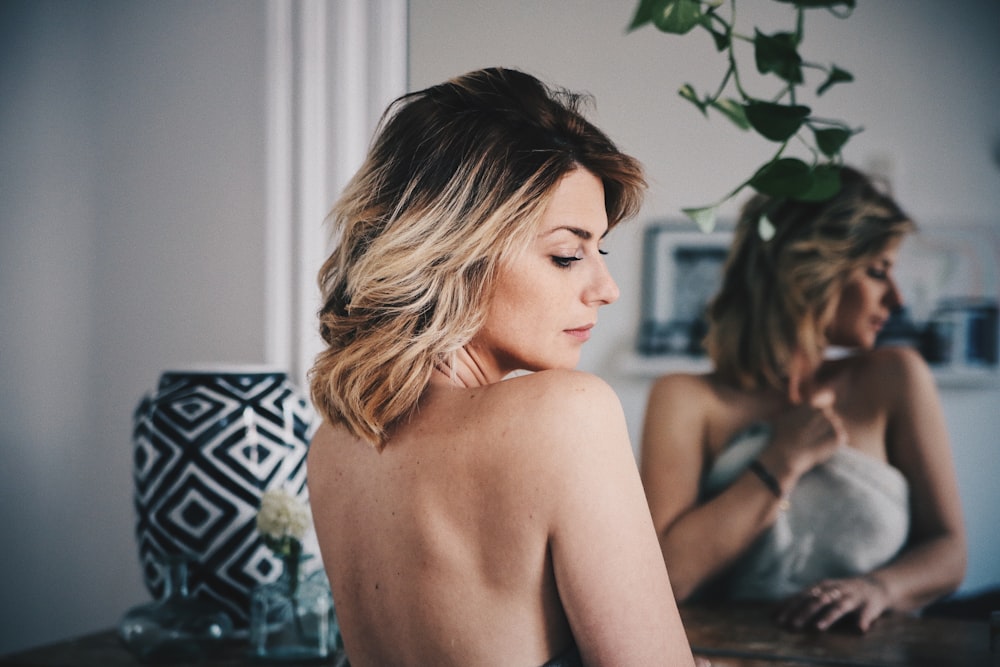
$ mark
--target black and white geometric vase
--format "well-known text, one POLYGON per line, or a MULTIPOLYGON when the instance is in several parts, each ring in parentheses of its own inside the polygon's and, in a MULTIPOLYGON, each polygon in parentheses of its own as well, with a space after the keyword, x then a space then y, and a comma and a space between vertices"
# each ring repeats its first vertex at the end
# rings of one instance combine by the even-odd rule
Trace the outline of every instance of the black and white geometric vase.
POLYGON ((154 598, 159 600, 164 584, 158 562, 161 554, 185 553, 194 558, 188 578, 191 595, 219 603, 231 615, 238 630, 249 623, 250 596, 254 586, 276 580, 284 567, 260 539, 256 530, 256 517, 263 491, 281 487, 307 503, 306 454, 318 420, 308 401, 280 370, 242 367, 230 369, 163 372, 156 391, 143 397, 134 413, 133 448, 134 502, 137 514, 136 534, 144 582, 154 598))

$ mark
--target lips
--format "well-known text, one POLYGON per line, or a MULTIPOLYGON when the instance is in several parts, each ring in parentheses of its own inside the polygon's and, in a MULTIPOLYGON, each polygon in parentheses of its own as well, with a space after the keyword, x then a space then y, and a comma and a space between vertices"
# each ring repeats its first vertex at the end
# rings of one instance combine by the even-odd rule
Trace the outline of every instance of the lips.
POLYGON ((587 341, 590 337, 590 331, 594 326, 592 323, 578 328, 564 330, 566 333, 582 341, 587 341))

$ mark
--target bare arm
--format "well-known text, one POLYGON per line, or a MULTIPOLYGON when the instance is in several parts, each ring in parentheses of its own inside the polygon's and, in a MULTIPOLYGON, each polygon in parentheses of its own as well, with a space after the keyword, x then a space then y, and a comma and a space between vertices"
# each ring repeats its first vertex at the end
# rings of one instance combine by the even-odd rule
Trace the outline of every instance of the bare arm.
POLYGON ((556 488, 550 543, 559 595, 586 665, 658 664, 689 665, 695 664, 675 603, 644 498, 623 415, 617 398, 608 385, 593 377, 577 373, 557 418, 560 423, 549 428, 557 432, 552 449, 560 458, 560 475, 553 481, 556 488))
POLYGON ((894 561, 873 573, 869 580, 877 588, 869 601, 859 607, 859 626, 865 630, 886 609, 915 610, 956 589, 964 576, 966 564, 966 542, 960 500, 946 425, 932 374, 924 361, 915 351, 907 349, 882 350, 876 376, 893 380, 879 386, 879 390, 891 397, 886 437, 889 461, 903 473, 910 485, 911 528, 907 546, 894 561))
POLYGON ((643 485, 664 560, 668 566, 676 598, 683 601, 737 558, 776 518, 779 510, 777 500, 760 482, 744 475, 726 491, 707 503, 698 505, 699 485, 706 455, 707 391, 701 380, 692 376, 677 375, 662 378, 653 385, 648 401, 643 431, 640 467, 643 485))
MULTIPOLYGON (((756 538, 773 524, 780 511, 781 500, 751 472, 745 472, 724 491, 706 503, 698 504, 699 485, 707 455, 708 406, 714 401, 706 379, 698 376, 674 375, 662 378, 653 386, 648 403, 642 443, 641 470, 644 487, 661 548, 678 600, 685 600, 702 585, 720 573, 746 551, 756 538)), ((788 494, 800 476, 818 462, 829 456, 844 440, 842 428, 827 408, 801 405, 790 409, 775 422, 773 440, 759 458, 788 494)))
POLYGON ((957 482, 945 420, 932 376, 924 361, 913 350, 898 350, 902 390, 891 414, 887 438, 890 462, 901 470, 911 484, 911 535, 907 550, 890 565, 875 574, 888 590, 893 608, 904 610, 916 609, 956 589, 964 576, 966 564, 966 541, 957 482))

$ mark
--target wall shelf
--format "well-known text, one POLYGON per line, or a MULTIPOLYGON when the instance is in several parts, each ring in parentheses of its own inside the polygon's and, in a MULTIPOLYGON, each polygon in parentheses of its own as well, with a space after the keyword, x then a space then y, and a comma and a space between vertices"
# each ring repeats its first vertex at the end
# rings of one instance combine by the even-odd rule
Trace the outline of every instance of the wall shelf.
MULTIPOLYGON (((643 355, 636 352, 622 356, 620 368, 625 375, 635 377, 652 379, 668 373, 704 373, 711 370, 711 363, 706 356, 676 355, 643 355)), ((1000 389, 1000 368, 961 367, 955 368, 930 366, 939 388, 944 389, 1000 389)))

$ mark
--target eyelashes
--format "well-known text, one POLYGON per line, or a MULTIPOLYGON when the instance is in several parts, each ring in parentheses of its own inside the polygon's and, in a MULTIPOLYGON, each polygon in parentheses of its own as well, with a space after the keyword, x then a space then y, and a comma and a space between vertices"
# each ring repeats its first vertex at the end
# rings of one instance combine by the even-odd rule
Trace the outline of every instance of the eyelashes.
MULTIPOLYGON (((563 256, 555 255, 551 256, 553 263, 560 268, 569 268, 573 262, 581 261, 584 257, 582 250, 578 250, 573 256, 563 256)), ((608 255, 608 252, 602 249, 598 249, 598 253, 603 256, 608 255)))
POLYGON ((554 264, 561 268, 566 268, 570 267, 572 263, 582 260, 584 258, 573 256, 569 257, 553 255, 551 258, 554 264))

